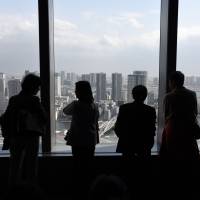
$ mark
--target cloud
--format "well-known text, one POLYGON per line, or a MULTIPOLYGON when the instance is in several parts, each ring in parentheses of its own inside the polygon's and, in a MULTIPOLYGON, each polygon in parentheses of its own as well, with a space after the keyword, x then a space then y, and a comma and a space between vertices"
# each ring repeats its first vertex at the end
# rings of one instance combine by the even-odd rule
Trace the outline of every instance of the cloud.
POLYGON ((94 13, 96 12, 90 11, 84 11, 80 13, 82 14, 81 15, 84 19, 88 20, 93 19, 96 14, 94 13))
POLYGON ((108 35, 103 35, 99 40, 100 44, 104 46, 108 46, 112 47, 116 48, 115 47, 117 48, 121 46, 123 42, 119 37, 108 35))
POLYGON ((200 26, 192 26, 188 27, 180 27, 178 31, 178 39, 181 41, 185 41, 189 40, 193 38, 200 37, 200 26))
POLYGON ((77 26, 74 24, 66 20, 57 19, 56 18, 54 22, 55 24, 55 31, 56 29, 57 33, 61 33, 63 32, 77 30, 77 26))
MULTIPOLYGON (((69 20, 57 19, 54 20, 55 31, 54 35, 56 59, 57 65, 62 66, 69 65, 80 71, 80 65, 85 67, 94 66, 100 69, 103 64, 105 67, 105 71, 108 70, 106 65, 113 66, 121 65, 126 61, 128 66, 132 65, 133 60, 132 55, 134 50, 134 60, 139 48, 140 52, 138 56, 138 60, 142 60, 143 55, 147 52, 152 52, 159 43, 159 30, 145 31, 145 27, 141 28, 139 20, 143 15, 134 13, 124 13, 115 18, 117 22, 121 23, 122 28, 115 24, 117 23, 110 23, 107 17, 103 17, 101 18, 101 23, 96 23, 92 29, 88 28, 84 23, 80 26, 69 20), (134 27, 138 27, 137 31, 130 29, 130 23, 134 27), (118 63, 119 59, 122 63, 118 63)), ((6 66, 6 70, 12 70, 12 66, 16 66, 16 72, 21 68, 23 72, 26 66, 38 66, 38 32, 37 16, 31 16, 25 17, 17 15, 4 15, 0 14, 0 38, 1 66, 6 66)), ((93 18, 94 21, 100 19, 100 18, 93 18)))
POLYGON ((111 51, 109 50, 118 51, 123 51, 123 49, 135 46, 135 47, 152 48, 157 48, 159 44, 160 32, 159 30, 148 31, 148 32, 143 31, 138 34, 128 34, 124 35, 119 32, 112 33, 114 32, 108 30, 103 34, 94 34, 81 32, 78 26, 68 21, 64 20, 65 21, 59 20, 55 20, 55 43, 58 49, 60 47, 68 49, 74 49, 86 51, 111 51))
POLYGON ((129 12, 125 12, 116 16, 109 17, 108 21, 111 23, 119 25, 123 25, 123 24, 127 25, 127 24, 132 26, 137 29, 140 29, 144 27, 144 26, 139 20, 143 15, 140 13, 133 13, 129 12))
POLYGON ((69 48, 72 47, 87 48, 89 46, 93 45, 95 39, 90 35, 81 33, 78 27, 78 26, 71 22, 66 20, 55 19, 54 39, 56 45, 64 47, 65 45, 66 49, 68 46, 69 48))
POLYGON ((160 30, 152 30, 154 31, 146 32, 145 32, 139 36, 138 35, 138 40, 136 41, 140 42, 137 44, 139 44, 146 47, 153 48, 158 47, 159 43, 160 35, 160 30))
POLYGON ((36 21, 33 16, 32 16, 25 18, 23 16, 15 15, 9 15, 1 14, 0 17, 0 39, 2 39, 6 37, 12 36, 26 32, 30 32, 28 33, 30 34, 36 30, 38 29, 37 23, 37 19, 36 21))
MULTIPOLYGON (((94 32, 85 32, 77 25, 68 20, 55 19, 55 30, 54 37, 56 48, 59 49, 60 47, 65 48, 81 50, 86 51, 104 51, 113 49, 115 51, 119 50, 119 51, 131 46, 141 46, 150 48, 155 46, 155 44, 158 44, 159 36, 159 31, 155 31, 147 32, 143 31, 139 34, 129 34, 128 32, 124 35, 121 31, 117 29, 113 32, 113 27, 102 32, 97 34, 94 32)), ((31 42, 31 38, 37 38, 37 34, 38 26, 36 16, 30 16, 25 18, 19 15, 8 15, 2 14, 0 17, 0 39, 7 38, 7 43, 10 39, 18 41, 19 35, 23 35, 28 37, 31 42)), ((130 23, 136 27, 141 27, 141 24, 136 19, 142 17, 142 14, 138 13, 124 13, 111 19, 117 22, 130 23)), ((200 29, 195 28, 195 32, 190 33, 190 35, 198 35, 200 29)), ((183 34, 184 38, 188 37, 188 33, 186 30, 183 34)), ((84 14, 89 16, 91 14, 89 11, 84 13, 84 14)))

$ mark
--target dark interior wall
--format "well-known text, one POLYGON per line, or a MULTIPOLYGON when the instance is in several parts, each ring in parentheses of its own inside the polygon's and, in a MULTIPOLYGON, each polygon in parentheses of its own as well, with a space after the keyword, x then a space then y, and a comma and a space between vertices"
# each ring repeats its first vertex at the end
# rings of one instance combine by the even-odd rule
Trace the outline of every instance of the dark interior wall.
MULTIPOLYGON (((78 187, 80 187, 87 193, 89 186, 96 176, 102 174, 113 174, 122 178, 127 185, 131 196, 137 198, 162 199, 174 197, 180 198, 181 197, 185 198, 186 196, 192 199, 192 196, 198 196, 200 193, 199 184, 196 182, 200 180, 200 167, 199 162, 183 161, 162 161, 156 156, 152 156, 151 159, 144 161, 133 159, 130 160, 124 159, 120 156, 96 156, 92 162, 84 170, 85 161, 77 167, 73 165, 73 160, 71 156, 43 156, 39 158, 39 184, 48 196, 57 198, 58 197, 70 197, 79 190, 78 187)), ((1 178, 0 185, 1 194, 6 190, 8 173, 9 159, 8 157, 2 157, 0 163, 1 178)))

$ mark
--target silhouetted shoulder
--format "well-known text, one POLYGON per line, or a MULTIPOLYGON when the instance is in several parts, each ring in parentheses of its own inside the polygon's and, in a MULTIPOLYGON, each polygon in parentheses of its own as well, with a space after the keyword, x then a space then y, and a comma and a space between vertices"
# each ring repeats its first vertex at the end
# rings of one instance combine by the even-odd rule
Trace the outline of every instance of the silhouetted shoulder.
POLYGON ((127 103, 125 104, 124 104, 120 106, 120 110, 126 110, 131 108, 132 106, 133 108, 133 103, 127 103))
POLYGON ((183 91, 184 90, 190 93, 194 94, 195 92, 194 91, 187 88, 183 87, 183 91))
POLYGON ((144 107, 148 110, 152 112, 155 112, 155 108, 151 106, 144 104, 144 107))
POLYGON ((14 102, 18 97, 18 95, 13 95, 15 96, 10 97, 9 102, 10 103, 14 102))
POLYGON ((196 97, 196 93, 193 91, 189 89, 185 88, 185 92, 186 92, 191 95, 191 96, 196 97))
POLYGON ((10 98, 8 104, 7 111, 13 108, 13 106, 15 106, 18 101, 18 95, 16 95, 11 97, 10 98))

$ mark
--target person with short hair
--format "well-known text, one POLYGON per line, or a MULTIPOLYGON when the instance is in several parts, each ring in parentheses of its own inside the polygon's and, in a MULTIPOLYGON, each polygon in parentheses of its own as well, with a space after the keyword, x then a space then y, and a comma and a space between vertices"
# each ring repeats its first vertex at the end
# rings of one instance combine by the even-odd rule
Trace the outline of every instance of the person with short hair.
POLYGON ((196 139, 200 139, 200 129, 197 122, 197 112, 198 114, 197 105, 197 100, 195 92, 184 87, 184 75, 181 71, 176 71, 171 74, 169 81, 169 87, 171 91, 166 95, 164 99, 165 121, 165 125, 162 137, 162 141, 160 150, 160 154, 163 158, 183 160, 192 159, 198 159, 199 155, 198 145, 196 139))
POLYGON ((132 93, 134 101, 132 103, 128 103, 120 106, 118 115, 114 130, 119 139, 118 142, 116 151, 124 155, 129 156, 135 156, 144 158, 145 157, 149 157, 151 154, 151 149, 153 146, 156 127, 155 128, 156 118, 156 112, 154 108, 143 103, 147 96, 147 88, 142 85, 138 85, 133 88, 132 93))
POLYGON ((22 181, 33 182, 37 182, 37 163, 39 147, 39 137, 44 134, 46 121, 46 114, 38 96, 36 96, 39 90, 40 90, 41 82, 40 78, 34 74, 29 74, 24 77, 21 84, 22 90, 16 95, 11 97, 9 100, 8 106, 3 116, 5 120, 6 124, 5 129, 6 136, 5 136, 8 140, 8 147, 10 151, 10 159, 9 180, 9 184, 16 184, 22 181))

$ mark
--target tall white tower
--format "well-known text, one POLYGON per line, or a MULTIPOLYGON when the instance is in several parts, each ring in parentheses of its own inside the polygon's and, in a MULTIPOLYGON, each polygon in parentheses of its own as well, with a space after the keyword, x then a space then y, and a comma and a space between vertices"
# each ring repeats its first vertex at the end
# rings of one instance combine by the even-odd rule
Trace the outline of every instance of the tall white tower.
POLYGON ((55 96, 60 97, 61 95, 61 77, 59 73, 55 73, 55 96))
POLYGON ((0 115, 5 111, 7 104, 7 100, 5 95, 6 89, 6 75, 4 73, 0 73, 0 115))

